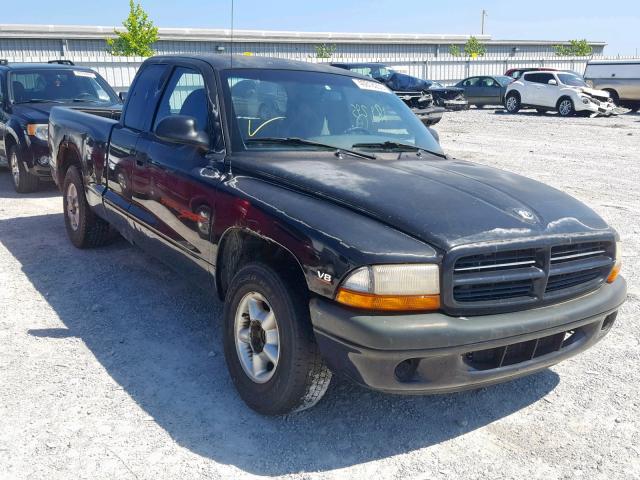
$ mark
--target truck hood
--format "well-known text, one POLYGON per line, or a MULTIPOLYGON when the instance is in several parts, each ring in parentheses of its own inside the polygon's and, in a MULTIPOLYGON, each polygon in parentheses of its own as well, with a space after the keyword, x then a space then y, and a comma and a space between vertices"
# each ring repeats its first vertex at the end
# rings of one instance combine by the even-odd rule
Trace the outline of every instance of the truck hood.
MULTIPOLYGON (((340 160, 331 154, 315 152, 303 159, 300 152, 278 152, 277 160, 268 154, 252 154, 251 158, 232 160, 232 166, 315 196, 338 203, 363 213, 429 244, 444 250, 463 244, 517 240, 551 235, 566 236, 611 232, 606 223, 591 209, 567 194, 538 182, 512 173, 469 162, 423 154, 421 160, 414 153, 387 155, 378 153, 378 160, 362 160, 346 156, 340 160)), ((375 235, 375 232, 362 232, 363 235, 375 235)), ((310 212, 310 215, 322 215, 322 212, 310 212)))

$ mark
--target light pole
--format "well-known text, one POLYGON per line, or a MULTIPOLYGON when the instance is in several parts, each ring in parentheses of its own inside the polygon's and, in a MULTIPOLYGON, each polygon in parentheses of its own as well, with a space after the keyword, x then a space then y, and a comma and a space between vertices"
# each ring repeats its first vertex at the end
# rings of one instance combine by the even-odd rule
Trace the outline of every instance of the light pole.
POLYGON ((484 33, 485 17, 489 16, 488 15, 487 11, 483 9, 482 11, 481 20, 481 34, 483 35, 484 33))

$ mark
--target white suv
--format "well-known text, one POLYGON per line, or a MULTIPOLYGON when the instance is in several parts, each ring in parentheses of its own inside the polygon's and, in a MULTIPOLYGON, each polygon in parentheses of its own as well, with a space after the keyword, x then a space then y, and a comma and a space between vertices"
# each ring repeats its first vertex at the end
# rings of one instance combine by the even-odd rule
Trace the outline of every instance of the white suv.
POLYGON ((566 117, 582 111, 587 114, 603 115, 608 116, 614 114, 615 105, 611 100, 608 92, 589 88, 582 78, 573 72, 549 71, 533 71, 524 73, 521 77, 508 85, 505 96, 505 108, 510 113, 516 113, 522 108, 536 108, 540 113, 549 110, 557 110, 560 115, 566 117))

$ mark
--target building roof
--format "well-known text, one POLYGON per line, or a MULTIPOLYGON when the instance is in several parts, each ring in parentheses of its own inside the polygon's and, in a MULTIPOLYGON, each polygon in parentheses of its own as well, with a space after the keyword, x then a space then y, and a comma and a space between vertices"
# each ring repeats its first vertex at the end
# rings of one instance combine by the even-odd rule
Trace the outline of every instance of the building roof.
MULTIPOLYGON (((238 42, 285 43, 359 43, 382 44, 438 44, 465 43, 472 35, 449 34, 359 33, 279 31, 259 30, 233 30, 233 40, 238 42)), ((0 24, 0 38, 19 38, 102 39, 114 36, 114 30, 122 30, 123 27, 63 25, 0 24)), ((222 41, 227 42, 231 40, 231 31, 226 29, 174 28, 159 28, 159 40, 194 41, 222 41)), ((566 40, 561 41, 539 40, 495 40, 489 35, 475 35, 481 42, 497 45, 546 45, 569 44, 566 40)), ((606 42, 595 41, 588 43, 593 46, 605 46, 606 42)))

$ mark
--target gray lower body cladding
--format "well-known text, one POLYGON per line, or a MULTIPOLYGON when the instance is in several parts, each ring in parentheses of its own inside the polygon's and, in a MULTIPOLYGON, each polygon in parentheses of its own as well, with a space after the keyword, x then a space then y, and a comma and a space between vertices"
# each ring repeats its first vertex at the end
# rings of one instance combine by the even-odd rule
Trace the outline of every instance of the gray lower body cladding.
POLYGON ((417 394, 444 393, 480 387, 509 380, 544 369, 591 347, 608 333, 615 320, 617 310, 626 298, 626 282, 620 278, 612 284, 606 284, 596 291, 575 299, 554 305, 518 312, 472 317, 452 317, 440 313, 389 315, 367 315, 352 309, 347 309, 327 300, 313 299, 310 306, 315 335, 321 351, 331 369, 346 376, 357 383, 373 389, 392 393, 417 394))

